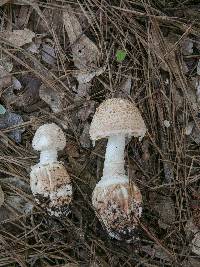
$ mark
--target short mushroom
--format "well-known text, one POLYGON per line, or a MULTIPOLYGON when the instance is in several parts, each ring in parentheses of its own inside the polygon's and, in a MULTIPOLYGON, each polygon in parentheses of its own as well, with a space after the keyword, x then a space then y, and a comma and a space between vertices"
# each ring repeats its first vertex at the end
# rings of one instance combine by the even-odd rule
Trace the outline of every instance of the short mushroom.
POLYGON ((102 138, 108 138, 103 172, 103 176, 94 189, 92 198, 92 202, 98 217, 107 230, 110 236, 119 240, 125 240, 129 242, 134 239, 135 230, 142 212, 142 196, 139 189, 135 184, 130 182, 126 174, 125 176, 124 160, 125 138, 133 136, 142 138, 146 132, 146 127, 143 119, 136 105, 128 100, 117 98, 112 98, 103 102, 96 111, 90 127, 90 135, 92 140, 95 141, 102 138))
POLYGON ((32 142, 32 145, 35 150, 40 151, 40 161, 37 165, 33 166, 30 175, 30 179, 31 189, 37 203, 47 210, 49 214, 57 217, 66 216, 70 211, 70 205, 72 198, 72 187, 69 176, 62 162, 57 161, 58 154, 57 156, 58 151, 64 149, 66 143, 66 139, 64 134, 62 130, 54 123, 49 124, 45 124, 39 127, 36 132, 32 142))

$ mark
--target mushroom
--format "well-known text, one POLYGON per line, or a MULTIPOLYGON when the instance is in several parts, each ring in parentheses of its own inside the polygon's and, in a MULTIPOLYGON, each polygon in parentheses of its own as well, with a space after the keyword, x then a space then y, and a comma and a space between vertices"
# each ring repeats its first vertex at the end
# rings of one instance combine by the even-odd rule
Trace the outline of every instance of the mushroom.
POLYGON ((66 139, 64 133, 54 122, 50 124, 45 124, 39 127, 36 132, 32 142, 32 145, 35 150, 40 151, 40 161, 37 165, 33 166, 30 175, 30 183, 32 192, 35 198, 36 202, 46 209, 49 214, 57 217, 66 216, 70 211, 70 205, 72 198, 72 187, 69 176, 62 162, 57 161, 58 154, 57 156, 58 151, 64 149, 66 143, 66 139))
POLYGON ((0 207, 3 205, 4 201, 4 193, 1 186, 0 187, 0 207))
POLYGON ((132 182, 130 182, 128 177, 125 173, 124 160, 125 139, 132 136, 142 138, 146 132, 146 127, 143 119, 136 105, 128 100, 117 98, 112 98, 103 102, 96 111, 90 127, 90 135, 93 142, 102 138, 108 138, 103 172, 103 176, 94 189, 92 197, 92 203, 95 209, 97 216, 105 227, 111 237, 120 240, 125 240, 129 242, 134 239, 134 235, 138 221, 141 216, 142 210, 142 196, 138 187, 132 182))

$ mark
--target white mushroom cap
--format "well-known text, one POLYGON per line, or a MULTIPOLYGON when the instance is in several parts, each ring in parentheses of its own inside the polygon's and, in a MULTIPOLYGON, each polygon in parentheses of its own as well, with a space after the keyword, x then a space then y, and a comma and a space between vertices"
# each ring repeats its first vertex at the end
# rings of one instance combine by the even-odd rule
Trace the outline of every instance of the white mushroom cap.
POLYGON ((35 150, 39 151, 50 150, 54 150, 54 149, 58 151, 64 149, 64 148, 66 144, 66 138, 64 133, 61 128, 56 125, 55 123, 50 123, 52 124, 45 124, 39 127, 36 132, 32 142, 32 146, 35 150))
POLYGON ((146 127, 143 119, 138 108, 137 108, 135 104, 128 100, 119 98, 112 98, 103 102, 97 109, 92 121, 90 128, 90 136, 93 141, 113 135, 121 134, 125 134, 127 136, 143 137, 146 132, 146 127))

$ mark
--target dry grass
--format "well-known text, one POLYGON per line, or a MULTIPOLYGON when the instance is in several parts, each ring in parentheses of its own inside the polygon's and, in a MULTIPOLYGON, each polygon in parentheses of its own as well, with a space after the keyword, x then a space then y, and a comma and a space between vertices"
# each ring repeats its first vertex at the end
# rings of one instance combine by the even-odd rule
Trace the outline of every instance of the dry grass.
MULTIPOLYGON (((16 65, 15 74, 31 73, 57 92, 64 92, 67 104, 63 112, 55 114, 45 105, 36 105, 32 112, 11 108, 21 114, 26 122, 20 126, 26 128, 21 145, 15 143, 7 135, 13 128, 1 130, 0 161, 1 183, 6 196, 18 195, 35 205, 34 200, 29 190, 25 191, 4 181, 5 177, 15 177, 29 184, 29 169, 37 160, 37 156, 31 149, 31 142, 36 126, 52 120, 60 125, 67 119, 70 127, 66 130, 69 144, 78 152, 78 158, 71 155, 71 150, 65 150, 61 155, 61 159, 65 162, 72 179, 74 190, 72 213, 68 218, 62 220, 50 218, 43 210, 36 206, 31 214, 20 214, 9 205, 6 200, 1 212, 2 216, 0 230, 0 266, 30 266, 34 267, 61 266, 92 266, 182 266, 190 266, 189 260, 199 258, 191 253, 188 238, 185 231, 185 225, 193 213, 192 204, 195 200, 197 212, 199 208, 198 198, 199 176, 199 147, 184 134, 184 129, 192 117, 199 128, 198 112, 194 111, 188 94, 193 88, 189 82, 195 71, 184 74, 182 65, 185 58, 181 53, 179 44, 186 35, 197 41, 200 30, 200 21, 194 16, 198 5, 193 1, 132 1, 125 0, 102 1, 98 0, 76 1, 51 1, 26 1, 30 15, 24 26, 30 28, 37 34, 41 34, 41 21, 46 30, 47 37, 53 40, 57 53, 57 66, 50 70, 38 58, 33 56, 24 49, 17 49, 8 45, 4 39, 0 39, 1 51, 9 56, 16 65), (126 96, 135 101, 141 111, 147 125, 148 133, 142 143, 132 140, 127 146, 126 160, 130 178, 141 188, 144 201, 144 211, 139 230, 139 239, 133 245, 109 239, 94 214, 91 203, 91 194, 96 182, 101 177, 105 145, 104 141, 98 142, 95 148, 84 149, 79 145, 80 132, 77 127, 85 123, 73 120, 75 114, 92 100, 96 101, 96 105, 106 98, 122 94, 120 85, 131 73, 133 84, 130 95, 126 96), (89 22, 85 32, 98 46, 102 54, 100 65, 106 64, 106 71, 100 76, 93 79, 90 98, 75 102, 70 77, 73 71, 70 46, 60 18, 66 4, 70 4, 80 14, 87 14, 89 22), (158 211, 154 209, 154 202, 163 197, 171 197, 175 210, 175 221, 167 222, 168 226, 164 229, 160 227, 158 211), (170 32, 178 33, 182 36, 171 48, 163 37, 170 32), (127 58, 120 64, 115 61, 115 49, 126 49, 127 58), (164 120, 171 122, 169 129, 164 126, 164 120), (180 95, 181 107, 177 103, 177 91, 180 95), (153 252, 153 247, 160 251, 161 256, 153 252), (164 71, 161 67, 164 63, 169 71, 164 71), (6 210, 13 216, 2 215, 6 210), (56 19, 51 18, 56 14, 56 19)), ((1 27, 14 28, 20 6, 8 4, 0 9, 1 27)))

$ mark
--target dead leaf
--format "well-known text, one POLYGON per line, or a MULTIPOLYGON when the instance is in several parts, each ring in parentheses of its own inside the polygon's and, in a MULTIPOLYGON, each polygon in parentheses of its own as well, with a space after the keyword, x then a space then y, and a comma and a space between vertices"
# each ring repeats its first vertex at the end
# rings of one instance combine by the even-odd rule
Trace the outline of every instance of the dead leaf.
POLYGON ((194 258, 190 257, 187 259, 186 259, 183 261, 181 266, 184 267, 196 267, 200 265, 200 260, 199 262, 198 258, 194 258))
POLYGON ((82 147, 86 148, 90 148, 91 144, 90 136, 89 133, 90 125, 87 121, 84 125, 84 127, 82 133, 80 137, 80 143, 82 147))
POLYGON ((106 67, 104 66, 105 67, 94 69, 95 70, 85 71, 81 71, 75 72, 74 76, 80 84, 89 83, 95 76, 99 76, 100 75, 105 71, 106 67))
POLYGON ((35 33, 28 29, 25 29, 23 30, 5 31, 0 33, 0 37, 3 37, 5 39, 14 46, 16 46, 20 47, 28 43, 32 42, 32 40, 35 36, 35 33))
POLYGON ((6 199, 6 203, 16 211, 20 214, 30 214, 32 211, 34 206, 31 202, 27 202, 22 196, 16 195, 11 195, 13 196, 8 196, 6 199))
POLYGON ((26 49, 27 51, 32 53, 35 54, 39 54, 39 49, 41 44, 38 40, 38 42, 31 42, 27 48, 26 49))
POLYGON ((4 67, 0 65, 0 90, 11 85, 12 83, 12 78, 11 74, 7 71, 6 71, 4 67))
POLYGON ((14 105, 17 107, 24 107, 32 105, 36 103, 39 99, 39 87, 41 83, 40 79, 37 78, 30 75, 25 75, 21 78, 21 82, 19 81, 15 78, 13 80, 13 85, 6 89, 2 95, 3 98, 7 105, 12 106, 10 105, 14 105))
MULTIPOLYGON (((200 143, 200 134, 199 127, 196 127, 198 126, 194 124, 192 130, 190 134, 191 139, 197 144, 199 145, 200 143)), ((198 117, 197 119, 196 119, 198 123, 199 121, 198 117)))
POLYGON ((53 28, 51 30, 56 33, 57 37, 59 34, 59 33, 63 34, 62 28, 63 26, 62 10, 61 12, 59 9, 55 9, 45 8, 41 11, 41 15, 39 19, 38 17, 38 22, 36 30, 40 33, 45 33, 49 32, 49 27, 53 28))
POLYGON ((176 215, 175 214, 175 206, 173 200, 168 196, 164 196, 152 193, 151 196, 152 198, 151 203, 152 209, 158 213, 159 214, 159 218, 158 222, 160 227, 164 229, 168 228, 173 222, 175 222, 176 215))
POLYGON ((24 182, 23 180, 17 177, 2 177, 4 178, 0 178, 0 183, 3 184, 5 183, 6 184, 10 187, 9 185, 13 186, 14 187, 19 188, 24 191, 24 192, 29 193, 31 192, 29 184, 24 182))
POLYGON ((122 84, 121 87, 121 92, 122 90, 125 94, 130 95, 130 93, 132 85, 132 75, 131 74, 127 76, 129 77, 126 79, 125 80, 122 84))
POLYGON ((119 88, 119 90, 116 90, 115 94, 114 95, 115 97, 128 98, 126 97, 130 96, 130 92, 132 85, 132 75, 130 75, 132 74, 128 75, 128 77, 124 79, 123 80, 120 85, 119 88))
POLYGON ((67 9, 67 10, 63 12, 63 20, 65 28, 67 32, 70 43, 73 44, 80 36, 83 33, 82 28, 78 20, 74 14, 73 15, 73 10, 68 4, 67 9))
POLYGON ((6 57, 3 53, 0 60, 0 64, 7 72, 11 72, 13 68, 13 66, 12 59, 7 56, 6 57))
POLYGON ((181 43, 182 51, 183 55, 191 55, 193 52, 193 43, 191 39, 187 38, 183 39, 181 43))
POLYGON ((86 35, 82 33, 82 28, 78 20, 74 14, 73 15, 73 11, 69 5, 67 10, 63 12, 63 19, 64 25, 68 35, 70 42, 72 46, 72 51, 74 64, 78 69, 86 70, 84 69, 89 70, 96 67, 99 60, 100 55, 99 51, 97 47, 86 35))
POLYGON ((15 23, 18 29, 25 28, 30 18, 30 16, 32 12, 33 9, 29 6, 27 5, 25 6, 21 6, 15 23))
POLYGON ((39 95, 41 99, 49 105, 53 112, 57 113, 62 111, 66 103, 65 100, 65 94, 52 89, 52 88, 47 87, 45 84, 42 84, 40 87, 39 91, 39 95))
POLYGON ((171 48, 175 47, 175 44, 177 48, 181 47, 183 55, 189 55, 193 53, 193 41, 187 37, 182 38, 182 36, 174 33, 170 33, 165 39, 170 47, 171 48))
POLYGON ((65 148, 67 152, 67 155, 68 153, 71 157, 75 158, 78 158, 79 157, 79 153, 77 145, 75 143, 68 141, 67 143, 66 141, 66 146, 65 148))
POLYGON ((41 50, 42 59, 44 62, 50 65, 55 65, 56 61, 56 55, 55 51, 53 47, 47 44, 42 44, 42 52, 41 50))
POLYGON ((185 135, 190 135, 192 132, 195 125, 193 121, 190 121, 186 127, 185 130, 185 135))
POLYGON ((185 227, 186 232, 187 230, 187 234, 189 237, 191 233, 193 234, 193 238, 191 242, 191 248, 192 252, 200 256, 200 235, 199 228, 193 223, 193 219, 190 219, 187 223, 185 227))
POLYGON ((81 100, 81 98, 83 98, 87 96, 88 96, 90 88, 91 88, 91 84, 90 82, 88 83, 82 83, 84 84, 80 83, 78 84, 77 93, 75 97, 76 102, 77 101, 81 100))
MULTIPOLYGON (((5 129, 13 126, 22 124, 24 122, 22 118, 19 114, 8 112, 4 113, 6 114, 0 115, 0 129, 5 129)), ((18 143, 22 142, 21 141, 21 135, 25 130, 25 128, 23 127, 19 128, 17 128, 9 132, 9 137, 16 141, 18 143)))
POLYGON ((73 45, 72 46, 72 51, 74 64, 78 69, 83 70, 87 69, 88 70, 94 69, 96 67, 99 60, 100 55, 99 51, 97 47, 86 35, 82 35, 77 42, 73 45))
POLYGON ((85 102, 81 108, 78 113, 78 118, 83 122, 84 122, 88 119, 91 114, 92 116, 95 112, 95 103, 96 105, 95 101, 89 101, 85 102))
POLYGON ((169 262, 171 261, 168 254, 159 246, 155 244, 153 246, 149 245, 143 246, 141 246, 141 250, 146 253, 153 258, 155 257, 156 258, 164 260, 169 262))
POLYGON ((2 6, 7 3, 11 1, 9 0, 1 0, 0 5, 1 6, 2 6))

